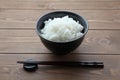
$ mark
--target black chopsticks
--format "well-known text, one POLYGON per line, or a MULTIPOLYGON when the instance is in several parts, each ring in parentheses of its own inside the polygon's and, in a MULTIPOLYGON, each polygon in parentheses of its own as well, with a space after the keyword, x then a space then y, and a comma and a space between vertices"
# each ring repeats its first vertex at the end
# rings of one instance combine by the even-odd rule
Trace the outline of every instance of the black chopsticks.
POLYGON ((17 63, 24 64, 24 66, 23 64, 24 69, 28 71, 33 69, 33 70, 38 68, 38 65, 51 65, 62 66, 66 66, 79 67, 84 67, 97 68, 103 68, 104 66, 103 62, 99 62, 98 60, 98 62, 92 61, 34 61, 30 60, 32 61, 17 61, 17 63))
POLYGON ((103 66, 103 62, 99 62, 89 61, 18 61, 17 63, 29 64, 33 64, 46 65, 52 65, 65 66, 80 66, 93 67, 98 67, 102 68, 103 66))

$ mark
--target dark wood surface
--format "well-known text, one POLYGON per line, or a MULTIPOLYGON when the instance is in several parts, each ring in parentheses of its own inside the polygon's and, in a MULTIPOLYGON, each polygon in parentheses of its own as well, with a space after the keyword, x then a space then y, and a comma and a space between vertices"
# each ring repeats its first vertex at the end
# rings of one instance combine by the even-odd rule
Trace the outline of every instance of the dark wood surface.
POLYGON ((119 75, 120 69, 120 35, 119 37, 120 31, 120 0, 0 0, 0 80, 57 80, 110 80, 119 80, 120 78, 120 73, 119 75), (43 15, 49 12, 53 11, 57 11, 58 10, 66 10, 74 12, 79 14, 83 16, 88 20, 89 24, 89 30, 82 44, 75 50, 68 55, 62 56, 56 56, 51 53, 48 49, 46 49, 40 40, 35 31, 36 23, 39 18, 43 15), (35 72, 30 73, 25 71, 22 69, 22 65, 15 63, 19 60, 25 60, 28 58, 32 58, 35 60, 45 61, 68 60, 89 61, 100 61, 104 62, 104 67, 103 69, 91 68, 87 68, 79 67, 81 68, 69 67, 46 66, 39 66, 39 69, 35 72))

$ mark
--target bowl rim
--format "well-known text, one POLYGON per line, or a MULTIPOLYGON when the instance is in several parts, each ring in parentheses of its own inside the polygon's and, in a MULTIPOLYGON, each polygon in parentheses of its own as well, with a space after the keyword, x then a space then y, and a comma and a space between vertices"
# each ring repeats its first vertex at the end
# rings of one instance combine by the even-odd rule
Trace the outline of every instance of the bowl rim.
MULTIPOLYGON (((39 36, 47 41, 55 43, 65 43, 75 41, 81 38, 82 37, 84 37, 88 31, 89 27, 88 22, 86 19, 87 18, 85 18, 79 14, 69 11, 53 11, 46 13, 41 16, 37 21, 35 30, 38 35, 39 36), (55 41, 49 40, 43 37, 39 31, 38 30, 38 24, 41 19, 47 15, 55 13, 63 13, 61 12, 66 13, 68 13, 73 14, 80 17, 84 20, 86 24, 86 28, 84 33, 82 34, 84 35, 77 38, 71 40, 65 41, 55 41)), ((69 15, 68 14, 68 16, 69 16, 69 15)), ((84 26, 83 25, 83 27, 84 27, 84 26)))

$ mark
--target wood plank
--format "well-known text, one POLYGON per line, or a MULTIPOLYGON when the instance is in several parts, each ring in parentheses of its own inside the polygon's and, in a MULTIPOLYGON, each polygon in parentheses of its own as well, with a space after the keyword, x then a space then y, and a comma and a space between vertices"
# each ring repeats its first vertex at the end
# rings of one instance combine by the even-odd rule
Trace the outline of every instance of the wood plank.
MULTIPOLYGON (((0 29, 3 30, 34 30, 34 28, 35 30, 37 19, 35 23, 35 21, 31 22, 27 21, 29 22, 24 22, 20 21, 22 22, 18 21, 19 22, 11 21, 7 21, 9 22, 4 21, 0 21, 0 29)), ((120 22, 115 21, 111 22, 113 21, 109 21, 105 20, 106 21, 100 20, 88 20, 89 26, 89 30, 95 30, 93 29, 97 30, 95 29, 106 30, 113 30, 111 29, 115 30, 116 28, 116 30, 120 29, 120 25, 119 27, 120 23, 120 22)))
MULTIPOLYGON (((0 53, 50 53, 50 51, 45 48, 39 39, 39 38, 36 33, 35 30, 0 30, 0 53)), ((117 34, 120 34, 120 30, 89 30, 83 42, 79 48, 72 52, 73 53, 78 53, 99 54, 120 54, 119 51, 120 53, 120 36, 117 34)))
MULTIPOLYGON (((37 21, 42 15, 47 13, 49 12, 56 11, 54 10, 1 10, 0 13, 0 29, 7 29, 5 28, 10 29, 14 28, 19 29, 23 29, 27 28, 34 29, 36 25, 37 21)), ((120 29, 119 24, 120 26, 120 10, 73 10, 71 11, 79 14, 85 17, 89 23, 89 29, 120 29)))
MULTIPOLYGON (((64 0, 66 1, 62 0, 43 0, 45 1, 42 0, 41 2, 64 2, 62 1, 67 2, 76 2, 87 1, 85 2, 92 1, 90 2, 94 1, 92 2, 96 1, 100 2, 101 1, 120 1, 118 0, 64 0)), ((34 1, 32 0, 23 0, 24 1, 34 1)), ((33 0, 35 1, 39 1, 40 0, 33 0)), ((16 0, 18 1, 20 1, 18 0, 16 0)), ((21 2, 22 0, 20 0, 21 2)))
POLYGON ((120 61, 119 63, 120 57, 120 55, 78 55, 74 54, 66 56, 61 57, 52 55, 52 54, 21 54, 9 54, 5 55, 1 54, 0 57, 0 79, 5 80, 13 80, 17 79, 24 80, 39 80, 37 79, 46 80, 57 80, 55 79, 62 80, 81 80, 79 79, 86 80, 102 80, 119 80, 120 76, 119 72, 120 72, 119 66, 120 68, 120 61), (103 69, 92 68, 72 67, 66 67, 44 66, 39 66, 39 69, 35 72, 31 73, 27 72, 22 69, 22 65, 17 64, 16 62, 19 60, 25 60, 27 58, 34 58, 32 59, 43 61, 43 60, 47 61, 51 61, 58 60, 58 61, 65 60, 71 60, 88 61, 103 61, 105 66, 104 67, 103 69))
POLYGON ((34 0, 35 1, 31 0, 33 1, 26 0, 28 1, 13 0, 9 1, 11 0, 2 0, 0 4, 0 8, 3 9, 54 9, 58 10, 58 9, 62 10, 65 9, 63 10, 70 9, 97 9, 95 10, 100 9, 111 9, 109 10, 114 9, 120 9, 120 1, 79 1, 81 2, 75 1, 58 1, 56 2, 50 1, 46 2, 48 1, 34 0), (114 5, 116 6, 113 6, 114 5))

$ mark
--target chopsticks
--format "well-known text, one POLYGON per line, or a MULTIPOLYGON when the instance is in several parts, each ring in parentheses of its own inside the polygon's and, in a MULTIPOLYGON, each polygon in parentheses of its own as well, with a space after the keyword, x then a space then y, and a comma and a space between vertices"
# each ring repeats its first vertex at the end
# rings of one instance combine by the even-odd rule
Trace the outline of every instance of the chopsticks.
POLYGON ((103 62, 97 61, 34 61, 30 60, 32 61, 17 61, 17 63, 24 64, 23 66, 25 70, 29 71, 30 70, 33 68, 36 69, 38 68, 38 65, 51 65, 62 66, 66 66, 79 67, 84 67, 97 68, 103 68, 104 66, 103 62), (29 69, 28 70, 28 68, 29 68, 29 69))

